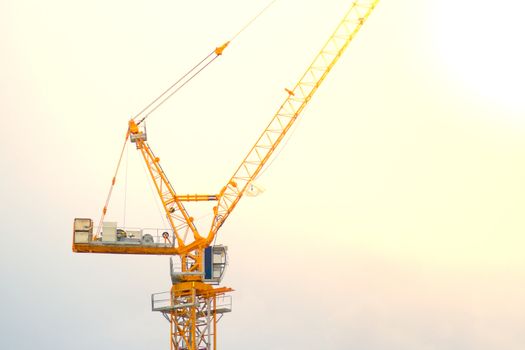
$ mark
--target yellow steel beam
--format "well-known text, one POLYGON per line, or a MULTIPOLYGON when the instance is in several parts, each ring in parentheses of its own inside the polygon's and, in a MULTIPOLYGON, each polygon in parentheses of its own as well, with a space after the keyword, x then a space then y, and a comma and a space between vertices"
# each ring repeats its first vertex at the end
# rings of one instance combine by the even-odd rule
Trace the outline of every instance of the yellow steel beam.
POLYGON ((206 240, 211 242, 219 229, 233 210, 251 182, 255 179, 289 130, 347 47, 376 6, 379 0, 362 0, 353 2, 350 8, 304 74, 292 90, 286 89, 287 95, 283 103, 259 138, 225 186, 219 193, 218 204, 214 209, 214 216, 208 236, 206 240))
POLYGON ((195 194, 194 194, 190 195, 176 195, 176 199, 180 201, 217 201, 218 199, 218 195, 195 194))

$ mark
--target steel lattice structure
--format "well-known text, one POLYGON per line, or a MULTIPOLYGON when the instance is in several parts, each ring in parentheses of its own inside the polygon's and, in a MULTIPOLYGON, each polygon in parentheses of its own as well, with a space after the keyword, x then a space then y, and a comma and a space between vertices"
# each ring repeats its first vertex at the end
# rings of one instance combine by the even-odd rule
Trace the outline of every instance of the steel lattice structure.
MULTIPOLYGON (((98 237, 99 228, 96 235, 92 236, 93 227, 91 219, 75 219, 73 238, 73 251, 93 253, 174 255, 181 258, 181 267, 179 272, 172 271, 172 287, 168 298, 162 300, 161 306, 152 295, 152 310, 161 312, 170 323, 170 342, 172 350, 217 350, 217 335, 216 324, 225 312, 231 311, 231 305, 219 307, 217 301, 229 297, 230 288, 220 287, 214 288, 210 284, 217 281, 204 276, 208 273, 204 267, 205 250, 210 247, 218 231, 289 131, 311 99, 376 6, 379 0, 353 1, 349 9, 293 89, 287 90, 287 96, 267 126, 224 187, 217 194, 207 195, 177 195, 172 185, 146 140, 146 133, 141 119, 138 123, 133 119, 129 121, 126 136, 140 151, 167 217, 174 237, 172 242, 167 232, 163 232, 164 242, 138 242, 132 239, 125 239, 118 242, 105 240, 98 237), (217 205, 213 208, 213 217, 209 232, 205 235, 201 235, 183 204, 184 201, 218 201, 217 205)), ((216 49, 202 61, 207 65, 222 54, 229 42, 216 49)), ((115 182, 115 176, 103 211, 102 219, 106 213, 108 200, 115 182)), ((122 230, 121 235, 126 238, 126 232, 122 230)))

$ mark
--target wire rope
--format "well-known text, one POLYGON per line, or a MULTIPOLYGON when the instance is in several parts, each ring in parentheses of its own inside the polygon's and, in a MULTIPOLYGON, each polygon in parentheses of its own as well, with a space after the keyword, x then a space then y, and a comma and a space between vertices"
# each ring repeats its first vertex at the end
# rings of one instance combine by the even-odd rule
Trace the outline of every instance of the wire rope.
MULTIPOLYGON (((140 111, 140 112, 131 119, 135 120, 144 115, 137 124, 138 125, 145 121, 148 117, 177 92, 194 78, 214 61, 217 57, 221 56, 224 49, 229 43, 235 39, 250 26, 266 11, 278 0, 272 0, 237 32, 228 42, 221 47, 215 49, 193 67, 180 78, 140 111), (210 58, 215 53, 215 57, 210 58), (177 87, 178 83, 181 85, 177 87)), ((123 155, 127 145, 127 140, 130 130, 128 129, 112 181, 102 212, 95 238, 99 236, 102 229, 103 222, 116 180, 117 175, 122 161, 123 155)), ((127 165, 126 168, 126 178, 124 200, 124 224, 125 226, 127 191, 127 165)), ((160 209, 157 202, 155 202, 160 214, 160 209)), ((161 216, 164 224, 166 224, 162 215, 161 216)))
POLYGON ((168 88, 160 95, 145 107, 136 115, 132 118, 134 119, 138 118, 141 115, 149 108, 160 99, 167 93, 172 89, 179 83, 187 76, 205 61, 215 52, 213 51, 212 51, 203 59, 186 73, 168 88))
POLYGON ((221 47, 216 48, 169 87, 165 90, 156 98, 145 107, 136 115, 132 119, 138 119, 141 115, 145 115, 136 123, 139 125, 163 104, 177 92, 214 61, 217 57, 221 56, 224 49, 243 32, 249 27, 278 0, 272 0, 249 21, 228 41, 221 47), (189 76, 188 80, 184 80, 189 76), (216 55, 210 59, 213 55, 214 54, 216 55), (177 87, 178 84, 182 84, 181 85, 177 87))
POLYGON ((267 10, 278 0, 274 0, 270 2, 256 15, 235 34, 230 41, 232 41, 236 38, 250 26, 267 10))
POLYGON ((148 187, 152 196, 163 225, 165 227, 169 227, 165 219, 165 213, 163 216, 163 212, 160 208, 160 206, 158 202, 158 197, 155 193, 155 191, 152 184, 148 179, 149 177, 148 170, 145 163, 141 162, 142 163, 142 167, 146 178, 146 182, 148 183, 148 187))
POLYGON ((119 158, 112 181, 106 200, 105 204, 103 208, 102 213, 97 230, 95 237, 96 239, 99 235, 101 230, 102 230, 103 220, 107 211, 107 209, 113 190, 114 186, 116 182, 116 178, 122 161, 123 155, 127 145, 127 140, 129 133, 129 128, 126 133, 126 135, 119 158))
MULTIPOLYGON (((214 61, 218 57, 218 55, 214 57, 201 68, 194 73, 190 78, 183 83, 167 96, 165 98, 149 111, 149 113, 144 116, 137 124, 138 125, 142 123, 147 118, 171 97, 183 87, 188 83, 197 75, 214 61)), ((183 79, 179 79, 180 82, 183 79)), ((177 84, 173 85, 174 86, 177 84)))
POLYGON ((302 118, 298 118, 292 128, 289 134, 285 139, 282 145, 277 151, 275 155, 270 160, 257 176, 255 179, 259 179, 274 162, 280 155, 286 147, 294 135, 296 131, 299 127, 304 117, 302 118))
POLYGON ((127 196, 128 178, 129 158, 129 149, 127 141, 126 143, 126 158, 125 162, 126 164, 125 171, 124 190, 124 194, 123 223, 123 228, 127 227, 126 226, 126 222, 127 202, 127 196))

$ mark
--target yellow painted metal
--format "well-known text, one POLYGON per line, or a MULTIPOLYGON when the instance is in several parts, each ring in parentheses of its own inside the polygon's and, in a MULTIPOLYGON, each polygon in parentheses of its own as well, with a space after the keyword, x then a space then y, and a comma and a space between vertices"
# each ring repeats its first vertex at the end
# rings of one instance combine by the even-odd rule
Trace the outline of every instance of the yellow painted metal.
POLYGON ((184 239, 181 234, 187 234, 189 230, 193 235, 195 241, 202 238, 198 233, 193 221, 193 217, 190 217, 176 193, 160 165, 160 159, 155 156, 149 146, 144 140, 140 138, 136 140, 137 147, 140 151, 147 166, 147 168, 153 181, 158 195, 161 200, 166 215, 177 239, 178 247, 184 247, 184 239))
POLYGON ((215 51, 214 51, 217 56, 218 54, 218 56, 223 54, 223 52, 227 47, 230 43, 230 41, 228 41, 221 46, 216 48, 215 51))
POLYGON ((126 245, 122 244, 116 245, 110 245, 96 244, 96 242, 89 243, 73 243, 73 252, 80 253, 90 253, 113 254, 123 254, 146 255, 181 255, 181 254, 178 248, 169 246, 160 246, 134 245, 126 245))
MULTIPOLYGON (((201 250, 204 249, 205 240, 201 239, 179 247, 167 244, 160 246, 154 246, 130 244, 129 245, 123 244, 114 245, 102 244, 98 241, 94 241, 86 243, 76 243, 73 239, 72 251, 79 253, 94 253, 117 254, 155 255, 172 255, 186 256, 193 260, 197 259, 202 256, 201 250)), ((201 271, 196 266, 191 268, 191 271, 201 271)))
MULTIPOLYGON (((73 251, 84 252, 130 254, 181 255, 183 266, 192 265, 188 270, 195 271, 202 271, 201 263, 204 248, 210 245, 220 228, 236 206, 250 184, 258 175, 326 77, 380 0, 360 0, 354 1, 328 40, 293 89, 285 89, 288 95, 267 126, 225 186, 215 195, 177 195, 160 165, 160 159, 156 157, 145 140, 145 134, 133 119, 129 121, 127 134, 140 150, 156 189, 171 227, 176 238, 172 246, 155 247, 123 245, 119 246, 104 246, 92 244, 73 244, 73 251), (215 200, 219 203, 212 209, 214 214, 209 232, 206 236, 201 236, 193 222, 193 218, 187 212, 182 202, 189 201, 208 201, 215 200), (194 265, 185 263, 190 261, 194 260, 194 265), (186 237, 190 232, 192 239, 186 237)), ((220 55, 227 46, 228 42, 216 49, 216 54, 220 55)))
POLYGON ((232 291, 232 289, 226 287, 214 288, 207 284, 200 282, 183 282, 181 283, 173 284, 171 291, 171 306, 173 307, 169 313, 170 327, 170 348, 173 350, 185 349, 190 350, 198 350, 203 349, 203 347, 209 339, 204 338, 204 333, 212 334, 214 339, 212 344, 206 344, 213 346, 208 350, 217 349, 216 335, 217 313, 217 306, 216 301, 218 297, 232 291), (201 320, 206 317, 212 318, 212 322, 205 323, 201 320), (204 314, 207 310, 208 314, 204 314))
MULTIPOLYGON (((326 77, 380 0, 360 0, 353 1, 350 8, 318 54, 293 89, 285 89, 288 95, 256 142, 230 179, 217 195, 177 195, 162 168, 159 159, 153 153, 146 141, 145 134, 133 120, 129 121, 127 136, 135 143, 145 162, 175 236, 175 241, 170 245, 161 246, 133 245, 108 245, 92 243, 73 243, 74 252, 124 254, 178 255, 182 259, 182 272, 204 272, 203 261, 204 249, 211 244, 220 228, 236 206, 250 184, 256 178, 326 77), (201 236, 183 205, 183 201, 209 201, 217 199, 218 204, 214 208, 214 216, 207 236, 201 236), (185 237, 191 232, 191 240, 185 237)), ((170 342, 172 350, 199 350, 197 317, 199 310, 197 305, 211 302, 215 311, 217 296, 230 292, 230 288, 214 288, 204 282, 201 274, 188 274, 182 277, 182 282, 173 284, 171 292, 171 301, 182 300, 187 301, 170 312, 170 342)), ((213 313, 213 349, 216 349, 216 328, 217 318, 213 313)), ((216 55, 221 55, 228 42, 214 50, 216 55)))
POLYGON ((242 162, 226 185, 219 193, 218 206, 214 208, 214 216, 207 240, 211 242, 218 231, 237 204, 249 185, 257 176, 319 87, 376 6, 379 0, 365 0, 363 1, 353 1, 352 5, 312 63, 292 90, 285 89, 288 95, 268 125, 242 162))
POLYGON ((194 194, 192 195, 177 195, 176 198, 180 201, 216 201, 218 197, 218 195, 212 195, 198 194, 194 194))
POLYGON ((203 250, 206 244, 205 240, 200 236, 194 223, 194 219, 188 214, 181 200, 175 191, 168 179, 160 164, 160 159, 156 157, 146 141, 144 135, 133 119, 129 121, 130 139, 136 143, 136 147, 141 153, 164 209, 167 218, 176 238, 171 248, 172 254, 176 248, 177 254, 181 256, 183 271, 203 271, 202 261, 203 257, 203 250), (193 240, 190 249, 185 244, 188 233, 192 232, 193 240))
POLYGON ((98 230, 95 234, 94 239, 96 239, 100 235, 100 231, 102 228, 103 221, 105 216, 107 212, 108 205, 116 182, 116 177, 123 157, 125 148, 128 138, 130 134, 130 129, 129 126, 125 136, 124 141, 118 162, 116 168, 114 175, 112 179, 110 188, 103 208, 99 223, 98 230))

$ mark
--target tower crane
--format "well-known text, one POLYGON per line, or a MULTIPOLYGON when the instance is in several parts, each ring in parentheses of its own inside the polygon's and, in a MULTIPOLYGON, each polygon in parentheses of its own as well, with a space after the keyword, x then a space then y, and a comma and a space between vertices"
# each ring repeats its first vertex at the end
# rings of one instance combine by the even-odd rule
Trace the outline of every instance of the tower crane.
MULTIPOLYGON (((104 221, 111 192, 115 184, 120 160, 98 226, 94 226, 92 218, 76 218, 74 222, 72 250, 79 253, 137 254, 177 256, 181 261, 177 268, 172 259, 170 269, 172 284, 170 292, 152 294, 152 310, 161 312, 170 323, 170 346, 172 350, 217 350, 217 323, 224 313, 231 311, 231 288, 217 286, 221 282, 227 262, 227 247, 213 244, 215 237, 240 200, 247 191, 326 77, 380 0, 358 0, 352 2, 349 9, 305 72, 292 89, 286 89, 286 97, 266 127, 224 187, 214 194, 178 195, 147 140, 147 135, 143 122, 148 115, 144 110, 128 122, 124 141, 134 143, 145 163, 170 226, 170 230, 130 230, 118 227, 117 223, 104 221), (184 204, 189 201, 214 201, 213 216, 208 232, 199 232, 184 204)), ((215 49, 189 73, 190 77, 222 54, 229 42, 215 49)), ((147 107, 154 110, 170 91, 166 91, 155 103, 147 107)))

